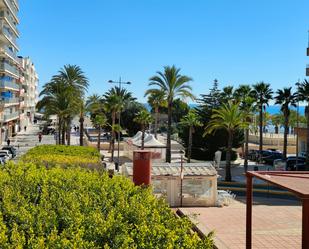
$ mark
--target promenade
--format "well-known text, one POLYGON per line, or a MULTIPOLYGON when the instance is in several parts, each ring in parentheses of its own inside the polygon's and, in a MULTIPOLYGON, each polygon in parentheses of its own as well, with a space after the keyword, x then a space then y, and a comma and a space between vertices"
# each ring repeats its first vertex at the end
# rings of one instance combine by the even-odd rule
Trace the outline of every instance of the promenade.
MULTIPOLYGON (((23 130, 18 133, 15 137, 10 138, 11 142, 10 145, 14 146, 15 147, 17 151, 17 155, 14 159, 14 161, 16 161, 24 154, 29 150, 34 147, 38 145, 47 144, 55 144, 55 142, 54 135, 44 135, 43 134, 41 144, 38 139, 38 135, 40 131, 40 127, 41 123, 30 125, 29 124, 26 131, 23 130)), ((71 136, 71 145, 79 145, 79 135, 72 131, 71 136)), ((2 146, 7 145, 6 141, 2 143, 2 146)))

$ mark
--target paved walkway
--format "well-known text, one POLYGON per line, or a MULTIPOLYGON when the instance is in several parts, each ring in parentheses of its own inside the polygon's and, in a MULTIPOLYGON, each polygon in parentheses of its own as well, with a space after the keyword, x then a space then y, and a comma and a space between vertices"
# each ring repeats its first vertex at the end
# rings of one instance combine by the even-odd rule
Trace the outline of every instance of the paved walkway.
MULTIPOLYGON (((254 197, 253 216, 253 244, 252 248, 256 249, 273 248, 285 248, 294 249, 301 248, 301 227, 302 209, 299 202, 275 199, 258 198, 254 197)), ((196 222, 199 227, 205 234, 213 230, 216 237, 215 242, 219 249, 223 248, 236 249, 245 248, 246 218, 246 205, 241 198, 240 201, 235 201, 230 206, 221 208, 216 207, 202 208, 180 208, 184 214, 189 215, 192 220, 196 222)))
MULTIPOLYGON (((41 143, 39 143, 38 138, 38 133, 40 132, 40 128, 38 127, 42 124, 38 124, 30 125, 28 126, 26 131, 23 130, 16 135, 15 137, 11 138, 10 137, 11 143, 10 145, 13 145, 17 150, 17 155, 14 159, 14 161, 18 160, 19 158, 29 150, 34 147, 38 145, 45 144, 55 144, 55 142, 54 135, 44 135, 43 134, 41 143)), ((71 137, 71 144, 74 145, 79 145, 79 135, 74 132, 72 132, 71 137)), ((4 142, 3 141, 2 145, 6 145, 8 143, 4 142)))

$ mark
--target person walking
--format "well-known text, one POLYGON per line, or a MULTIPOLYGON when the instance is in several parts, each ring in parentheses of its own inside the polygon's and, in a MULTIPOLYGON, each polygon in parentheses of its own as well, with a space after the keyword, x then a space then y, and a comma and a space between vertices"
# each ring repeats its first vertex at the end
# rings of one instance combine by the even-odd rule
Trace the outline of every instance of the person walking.
POLYGON ((27 126, 24 126, 24 130, 26 133, 27 126))
POLYGON ((42 140, 42 133, 39 133, 38 137, 39 141, 40 144, 42 140))
POLYGON ((10 146, 10 142, 11 142, 9 138, 7 140, 7 145, 10 146))

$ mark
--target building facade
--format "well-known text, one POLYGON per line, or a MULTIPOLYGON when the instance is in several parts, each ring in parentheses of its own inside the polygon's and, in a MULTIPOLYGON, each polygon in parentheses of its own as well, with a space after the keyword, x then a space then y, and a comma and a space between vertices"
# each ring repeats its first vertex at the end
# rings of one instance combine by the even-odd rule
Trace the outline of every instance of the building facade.
POLYGON ((35 114, 35 107, 37 103, 38 97, 38 81, 39 81, 37 73, 34 64, 29 57, 24 58, 20 57, 21 62, 22 74, 22 85, 20 101, 20 124, 21 128, 22 128, 29 125, 29 124, 33 123, 35 114))
POLYGON ((0 119, 1 123, 1 142, 8 137, 14 135, 18 130, 20 99, 21 80, 20 79, 20 64, 17 55, 19 48, 16 41, 19 36, 17 26, 19 22, 17 15, 19 9, 17 0, 0 0, 0 14, 1 22, 0 45, 0 86, 1 100, 0 109, 1 115, 0 119))
POLYGON ((18 14, 19 9, 18 0, 0 0, 0 16, 1 20, 0 29, 0 107, 0 125, 1 129, 0 134, 0 141, 1 143, 9 137, 13 136, 21 129, 22 125, 27 125, 28 123, 33 121, 34 110, 37 96, 37 86, 38 78, 33 64, 29 58, 22 58, 17 56, 19 49, 17 42, 19 36, 19 32, 17 27, 19 23, 18 14))

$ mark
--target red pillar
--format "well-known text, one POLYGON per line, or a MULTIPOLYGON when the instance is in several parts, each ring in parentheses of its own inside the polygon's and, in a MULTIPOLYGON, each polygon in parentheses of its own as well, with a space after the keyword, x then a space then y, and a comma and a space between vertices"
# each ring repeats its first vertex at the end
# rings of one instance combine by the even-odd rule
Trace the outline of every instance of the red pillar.
POLYGON ((302 199, 302 249, 309 249, 309 199, 302 199))
POLYGON ((151 152, 149 151, 141 150, 139 151, 134 151, 133 154, 133 180, 134 184, 139 186, 142 185, 148 186, 151 182, 151 152))
POLYGON ((246 190, 246 249, 251 249, 252 247, 252 176, 247 173, 246 175, 247 179, 246 190))

